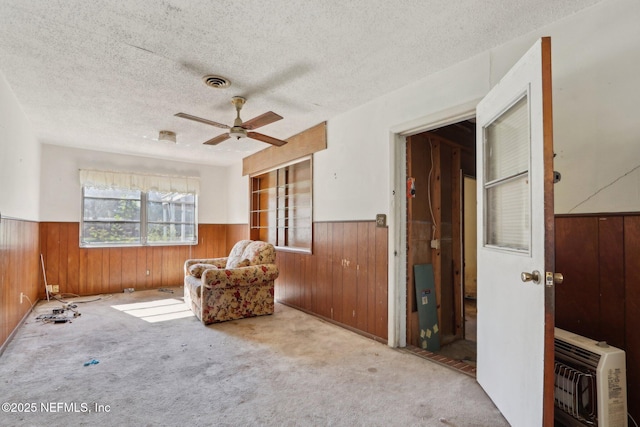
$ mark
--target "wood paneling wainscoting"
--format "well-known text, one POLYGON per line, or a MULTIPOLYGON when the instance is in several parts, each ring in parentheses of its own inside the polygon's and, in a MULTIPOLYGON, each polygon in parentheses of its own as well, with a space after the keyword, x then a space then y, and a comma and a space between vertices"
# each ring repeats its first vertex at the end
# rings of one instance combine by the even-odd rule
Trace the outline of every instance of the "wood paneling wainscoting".
POLYGON ((3 217, 0 221, 0 353, 15 329, 20 323, 31 307, 29 300, 24 298, 21 305, 20 301, 20 294, 24 293, 34 304, 37 300, 39 284, 39 270, 38 223, 34 222, 3 217))
POLYGON ((314 222, 313 227, 313 254, 299 253, 279 250, 277 256, 280 275, 275 284, 275 296, 278 301, 339 324, 362 334, 383 342, 387 341, 388 283, 388 229, 384 227, 376 227, 375 221, 356 221, 352 222, 314 222))
POLYGON ((556 239, 556 270, 564 275, 564 282, 556 287, 556 326, 598 341, 606 341, 611 345, 626 350, 628 401, 629 412, 636 420, 640 420, 640 256, 640 213, 626 214, 559 215, 555 219, 556 239))
POLYGON ((226 248, 224 256, 228 255, 235 244, 240 240, 249 239, 249 224, 226 224, 226 248))
MULTIPOLYGON (((183 284, 183 265, 185 260, 191 258, 207 258, 227 256, 234 243, 238 240, 248 238, 248 224, 229 225, 225 224, 198 224, 198 244, 183 246, 149 246, 106 248, 79 248, 79 222, 41 222, 40 227, 40 246, 44 259, 48 285, 59 285, 61 293, 68 293, 80 295, 94 295, 108 293, 121 292, 126 288, 133 288, 138 290, 172 286, 179 286, 183 284)), ((44 298, 44 283, 39 289, 40 298, 44 298)))

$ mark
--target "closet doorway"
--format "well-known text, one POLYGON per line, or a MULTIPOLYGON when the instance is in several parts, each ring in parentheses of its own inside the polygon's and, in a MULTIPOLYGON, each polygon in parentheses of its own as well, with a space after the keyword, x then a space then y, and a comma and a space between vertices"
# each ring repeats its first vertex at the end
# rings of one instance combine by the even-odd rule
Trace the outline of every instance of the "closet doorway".
POLYGON ((473 365, 476 360, 476 232, 476 134, 475 119, 464 121, 410 136, 406 138, 407 215, 407 346, 422 349, 473 365), (425 349, 424 331, 420 327, 418 306, 421 302, 416 295, 413 267, 417 264, 432 264, 437 306, 437 326, 439 341, 435 347, 425 349))

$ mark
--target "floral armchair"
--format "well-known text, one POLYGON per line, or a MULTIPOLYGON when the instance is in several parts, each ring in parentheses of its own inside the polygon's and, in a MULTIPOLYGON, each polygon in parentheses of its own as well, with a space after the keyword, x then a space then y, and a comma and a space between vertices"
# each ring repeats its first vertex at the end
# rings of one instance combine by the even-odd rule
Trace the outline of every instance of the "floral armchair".
POLYGON ((274 313, 274 281, 280 275, 275 263, 276 251, 272 244, 260 241, 242 240, 235 244, 228 257, 207 259, 190 259, 184 263, 184 299, 193 312, 204 324, 208 324, 274 313))

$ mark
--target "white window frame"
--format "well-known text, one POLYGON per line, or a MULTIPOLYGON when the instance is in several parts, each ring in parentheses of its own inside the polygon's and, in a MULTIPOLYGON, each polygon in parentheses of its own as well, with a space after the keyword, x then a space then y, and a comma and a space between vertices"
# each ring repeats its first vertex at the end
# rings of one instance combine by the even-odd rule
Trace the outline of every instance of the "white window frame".
MULTIPOLYGON (((199 179, 191 177, 163 176, 159 175, 145 175, 117 172, 80 170, 81 192, 81 220, 79 233, 80 247, 88 248, 101 247, 161 246, 173 246, 194 245, 198 244, 198 201, 199 179), (86 196, 85 188, 108 191, 116 189, 140 191, 140 204, 139 217, 132 220, 105 219, 95 220, 85 218, 85 201, 96 196, 86 196), (149 196, 152 192, 168 194, 173 194, 193 197, 193 201, 182 201, 183 208, 192 206, 193 212, 193 220, 189 220, 184 216, 185 209, 183 209, 183 217, 178 220, 169 218, 161 221, 150 221, 148 216, 150 203, 158 203, 158 200, 150 200, 149 196), (112 241, 90 242, 84 234, 85 222, 110 223, 132 223, 139 224, 140 229, 139 238, 135 241, 112 241), (189 239, 153 241, 149 241, 149 227, 153 224, 182 226, 183 230, 182 237, 186 227, 193 227, 193 235, 189 239)), ((175 204, 169 201, 170 207, 175 204)))

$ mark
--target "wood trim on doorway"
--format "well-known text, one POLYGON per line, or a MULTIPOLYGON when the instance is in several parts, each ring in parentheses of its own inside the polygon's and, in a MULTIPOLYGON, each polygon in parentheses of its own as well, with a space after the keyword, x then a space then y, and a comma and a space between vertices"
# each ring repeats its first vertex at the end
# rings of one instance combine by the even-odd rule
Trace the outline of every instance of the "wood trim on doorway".
MULTIPOLYGON (((544 210, 545 232, 545 272, 555 273, 555 230, 554 203, 553 138, 552 84, 551 57, 551 39, 544 36, 541 40, 542 60, 542 97, 543 131, 544 183, 544 210)), ((554 386, 555 374, 554 370, 555 352, 554 346, 555 340, 555 286, 545 286, 544 376, 543 383, 543 425, 551 427, 554 425, 554 386)))

